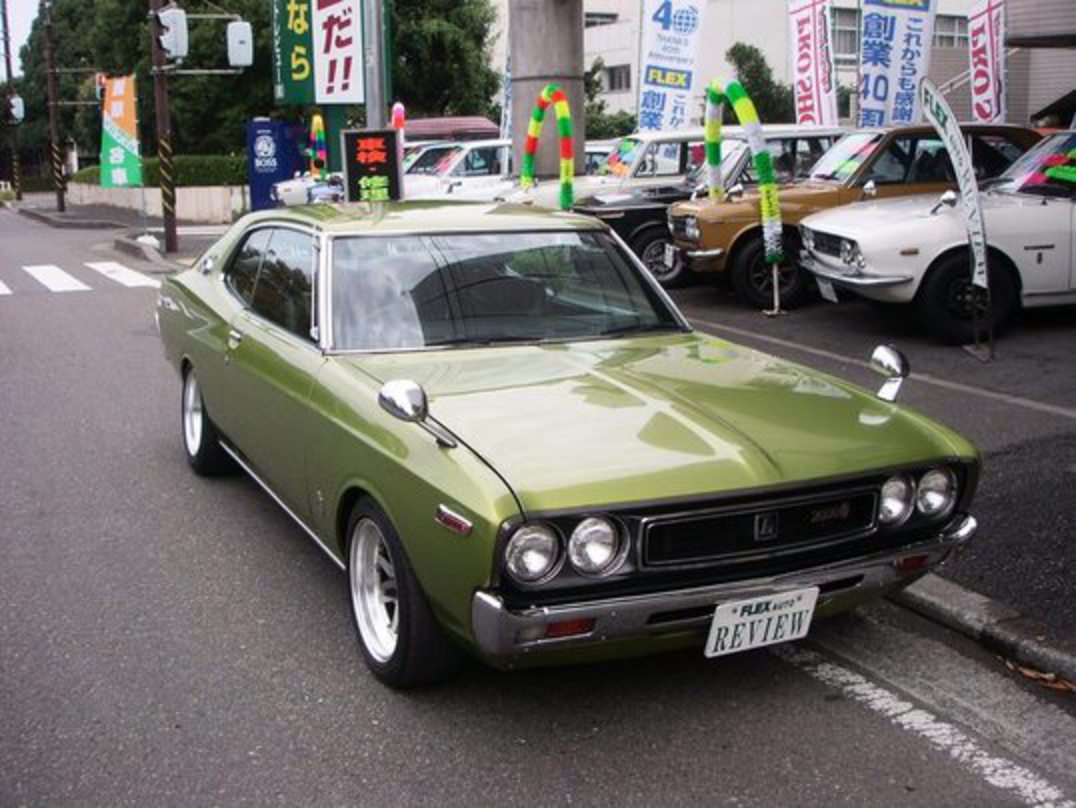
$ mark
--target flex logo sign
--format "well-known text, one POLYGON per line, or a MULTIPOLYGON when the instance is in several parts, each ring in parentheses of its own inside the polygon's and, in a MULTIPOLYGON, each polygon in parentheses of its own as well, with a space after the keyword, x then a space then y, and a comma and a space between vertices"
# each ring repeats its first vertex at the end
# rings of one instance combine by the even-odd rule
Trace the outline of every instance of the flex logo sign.
POLYGON ((692 71, 677 70, 655 65, 647 66, 644 82, 653 86, 685 90, 690 89, 692 80, 692 71))

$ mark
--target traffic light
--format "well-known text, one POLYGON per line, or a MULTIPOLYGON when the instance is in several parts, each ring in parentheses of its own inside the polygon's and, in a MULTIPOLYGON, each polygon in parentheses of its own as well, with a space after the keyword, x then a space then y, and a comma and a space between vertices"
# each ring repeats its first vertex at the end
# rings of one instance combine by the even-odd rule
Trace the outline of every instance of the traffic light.
POLYGON ((253 65, 253 37, 251 24, 246 21, 239 20, 229 22, 226 29, 228 60, 230 66, 236 68, 244 68, 253 65))
POLYGON ((159 42, 166 59, 173 60, 180 60, 186 57, 188 53, 188 35, 187 16, 184 10, 172 7, 157 11, 157 18, 161 28, 159 42))
POLYGON ((8 110, 9 118, 13 123, 18 124, 22 123, 25 117, 25 108, 23 99, 17 95, 13 95, 9 97, 8 110))

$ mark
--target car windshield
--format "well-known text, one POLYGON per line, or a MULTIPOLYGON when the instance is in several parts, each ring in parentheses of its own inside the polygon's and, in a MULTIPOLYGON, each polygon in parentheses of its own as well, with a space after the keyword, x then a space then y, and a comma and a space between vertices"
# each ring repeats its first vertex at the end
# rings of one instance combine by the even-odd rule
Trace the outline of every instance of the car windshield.
POLYGON ((616 149, 611 151, 595 172, 599 175, 607 175, 619 177, 629 177, 632 173, 634 163, 645 150, 645 144, 636 138, 626 137, 620 141, 616 149))
POLYGON ((878 147, 884 136, 880 133, 853 133, 845 136, 822 155, 812 168, 809 176, 810 180, 846 182, 878 147))
POLYGON ((333 239, 332 310, 333 343, 336 349, 384 351, 442 346, 595 339, 649 332, 684 330, 680 320, 609 235, 602 232, 565 232, 343 237, 333 239))
POLYGON ((421 153, 413 162, 407 170, 407 173, 416 174, 442 174, 454 161, 455 157, 463 151, 465 147, 458 145, 447 145, 439 147, 432 147, 421 153))
POLYGON ((1076 132, 1055 135, 1043 141, 1014 162, 990 188, 994 191, 1031 194, 1044 196, 1071 197, 1076 193, 1076 132))

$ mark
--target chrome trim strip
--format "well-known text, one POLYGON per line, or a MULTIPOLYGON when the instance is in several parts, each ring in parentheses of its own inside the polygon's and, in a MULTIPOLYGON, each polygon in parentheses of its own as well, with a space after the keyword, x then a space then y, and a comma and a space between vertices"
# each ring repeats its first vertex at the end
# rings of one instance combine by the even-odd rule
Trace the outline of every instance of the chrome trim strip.
POLYGON ((317 545, 342 571, 346 570, 346 566, 318 537, 281 499, 251 468, 235 451, 224 442, 220 440, 219 445, 291 518, 294 522, 298 524, 317 545))
POLYGON ((875 288, 896 286, 911 282, 914 276, 909 275, 898 275, 882 276, 866 275, 858 271, 854 271, 847 274, 830 268, 814 254, 804 250, 801 254, 801 265, 817 276, 837 284, 854 288, 859 287, 868 287, 875 288))
POLYGON ((685 251, 685 255, 689 258, 696 259, 717 258, 724 254, 724 250, 720 248, 713 248, 715 249, 697 250, 693 250, 685 251))

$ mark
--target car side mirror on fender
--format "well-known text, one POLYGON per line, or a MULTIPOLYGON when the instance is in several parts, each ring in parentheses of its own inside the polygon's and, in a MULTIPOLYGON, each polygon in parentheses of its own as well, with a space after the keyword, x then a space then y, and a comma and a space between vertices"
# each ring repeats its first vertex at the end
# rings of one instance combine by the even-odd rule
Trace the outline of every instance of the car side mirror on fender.
POLYGON ((876 197, 877 193, 877 187, 874 180, 869 180, 862 186, 861 195, 861 200, 871 199, 876 197))
POLYGON ((939 210, 944 206, 952 208, 956 206, 958 199, 956 192, 950 189, 942 193, 937 202, 930 210, 931 215, 936 215, 939 210))

